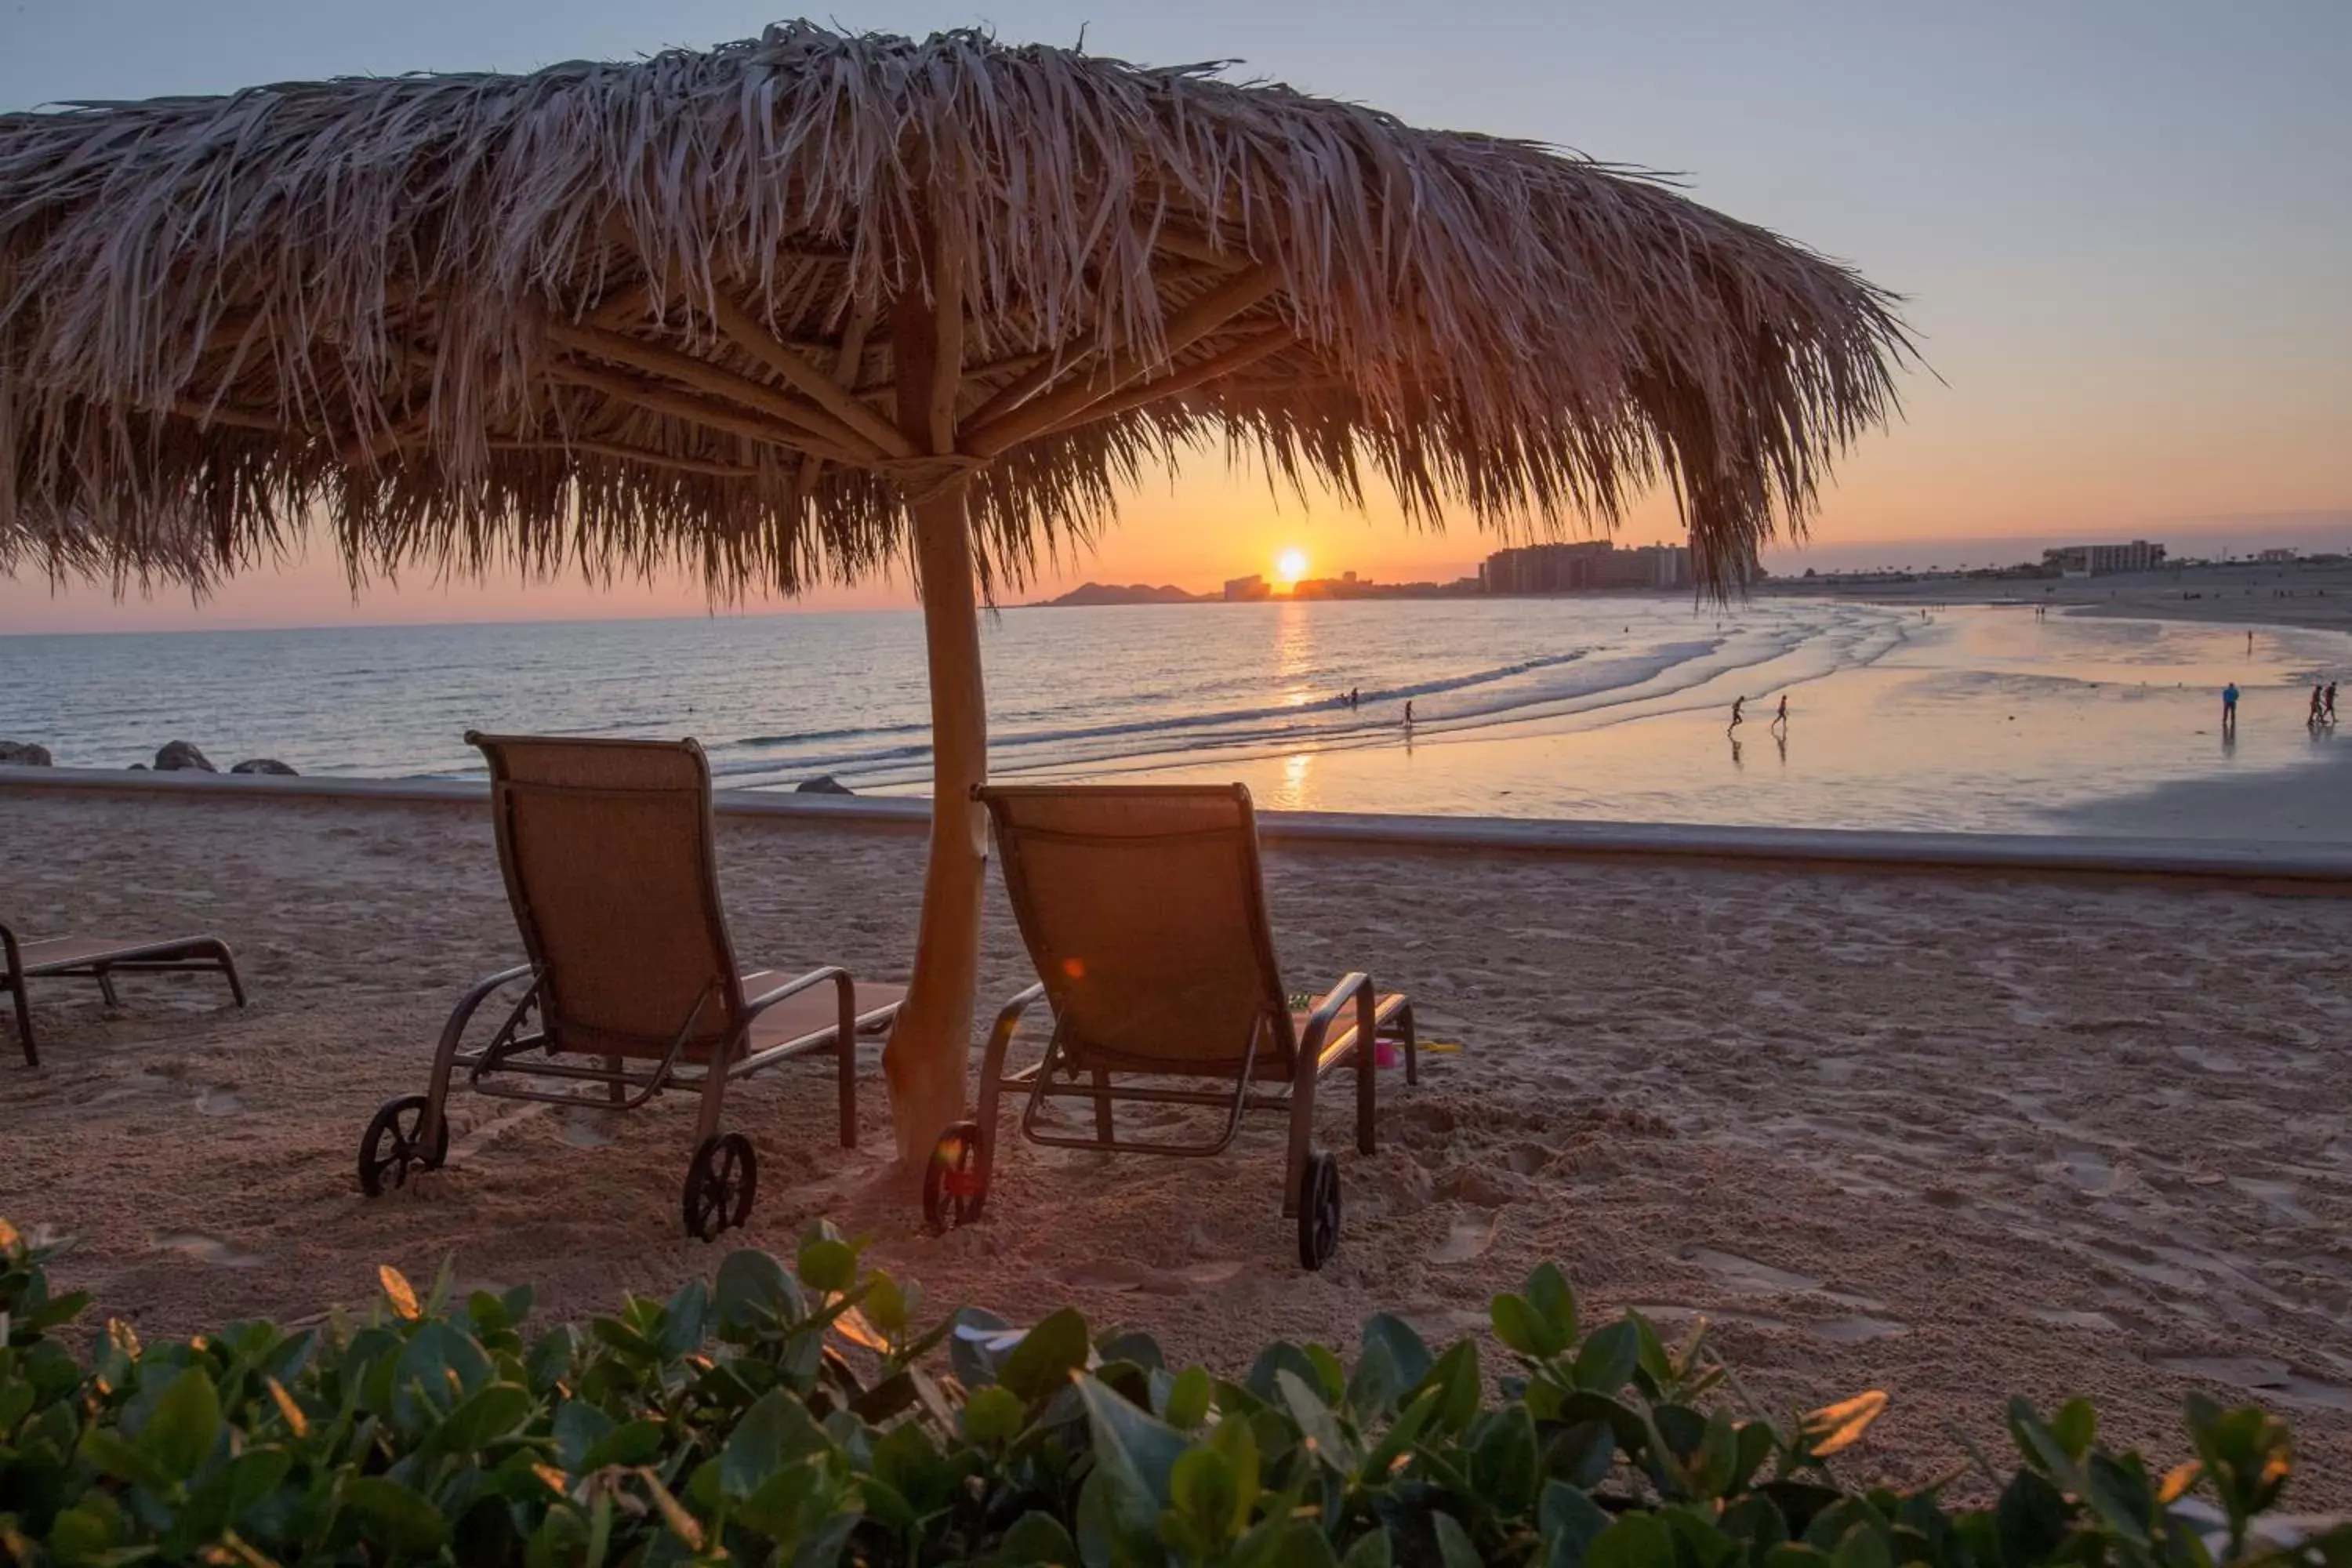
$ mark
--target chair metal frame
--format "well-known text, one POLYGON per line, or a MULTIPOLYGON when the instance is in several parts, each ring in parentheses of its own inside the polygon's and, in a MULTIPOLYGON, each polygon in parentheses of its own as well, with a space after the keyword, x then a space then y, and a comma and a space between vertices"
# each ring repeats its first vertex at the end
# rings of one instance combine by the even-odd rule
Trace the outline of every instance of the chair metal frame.
POLYGON ((129 943, 100 952, 50 963, 26 963, 25 948, 40 946, 39 940, 28 942, 0 923, 0 960, 5 960, 5 984, 9 991, 26 1066, 40 1066, 26 982, 33 979, 91 979, 97 982, 105 1004, 111 1008, 121 1005, 112 979, 116 973, 215 973, 226 977, 236 1005, 247 1006, 247 996, 229 943, 218 937, 200 936, 142 943, 129 943))

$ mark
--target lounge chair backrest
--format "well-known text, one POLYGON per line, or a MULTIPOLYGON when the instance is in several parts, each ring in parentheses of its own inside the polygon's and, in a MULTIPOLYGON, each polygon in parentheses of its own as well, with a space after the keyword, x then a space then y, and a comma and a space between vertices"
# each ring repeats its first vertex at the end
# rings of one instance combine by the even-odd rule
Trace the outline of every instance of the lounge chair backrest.
POLYGON ((693 1021, 688 1048, 699 1057, 730 1039, 743 1011, 743 994, 718 890, 707 760, 698 743, 469 735, 489 762, 496 835, 509 896, 529 958, 541 973, 543 1018, 552 1043, 564 1050, 635 1057, 663 1055, 693 1021))
POLYGON ((1235 786, 983 786, 978 793, 992 815, 1004 880, 1021 931, 1055 1011, 1068 1060, 1081 1068, 1234 1074, 1259 1030, 1256 1072, 1286 1071, 1296 1047, 1266 916, 1254 813, 1247 790, 1235 786))

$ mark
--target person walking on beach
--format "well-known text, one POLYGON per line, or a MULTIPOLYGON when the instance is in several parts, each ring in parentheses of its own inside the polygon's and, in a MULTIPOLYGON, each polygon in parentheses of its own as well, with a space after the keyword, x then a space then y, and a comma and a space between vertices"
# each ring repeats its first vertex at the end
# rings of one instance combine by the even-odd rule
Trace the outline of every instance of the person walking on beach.
POLYGON ((2321 722, 2324 706, 2324 689, 2321 684, 2315 683, 2311 696, 2307 724, 2316 726, 2321 722))
POLYGON ((2240 689, 2231 682, 2225 685, 2222 693, 2222 726, 2225 733, 2233 732, 2235 725, 2240 689))
POLYGON ((1403 720, 1404 728, 1410 729, 1414 723, 1413 703, 1410 699, 1405 706, 1403 720))
POLYGON ((1360 687, 1351 687, 1347 698, 1348 706, 1352 710, 1360 707, 1360 687))
POLYGON ((1772 721, 1772 725, 1776 730, 1785 732, 1789 718, 1789 698, 1784 692, 1780 697, 1775 715, 1772 721))
POLYGON ((1727 734, 1736 730, 1744 721, 1744 696, 1735 697, 1729 722, 1727 728, 1727 734))
POLYGON ((2331 680, 2325 689, 2323 709, 2325 721, 2332 726, 2336 721, 2336 683, 2331 680))

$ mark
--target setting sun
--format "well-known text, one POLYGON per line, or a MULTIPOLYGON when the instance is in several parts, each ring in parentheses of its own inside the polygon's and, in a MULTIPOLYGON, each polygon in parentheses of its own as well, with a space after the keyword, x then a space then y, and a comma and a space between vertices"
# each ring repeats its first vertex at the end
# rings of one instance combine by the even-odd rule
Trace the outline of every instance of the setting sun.
POLYGON ((1276 558, 1276 566, 1278 579, 1285 583, 1295 583, 1304 577, 1308 568, 1308 560, 1304 551, 1296 548, 1283 550, 1276 558))

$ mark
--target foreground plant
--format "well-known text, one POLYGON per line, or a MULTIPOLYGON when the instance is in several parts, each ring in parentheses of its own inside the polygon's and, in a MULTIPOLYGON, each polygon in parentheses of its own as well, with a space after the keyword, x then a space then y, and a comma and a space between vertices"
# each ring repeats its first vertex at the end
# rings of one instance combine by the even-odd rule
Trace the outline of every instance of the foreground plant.
POLYGON ((1565 1277, 1549 1265, 1493 1305, 1494 1331, 1517 1365, 1490 1399, 1475 1341, 1434 1351, 1395 1316, 1370 1319, 1351 1365, 1322 1345, 1272 1344, 1239 1383, 1167 1363, 1148 1335, 1095 1335, 1067 1309, 1021 1332, 971 1310, 918 1329, 916 1292, 860 1263, 856 1248, 823 1226, 803 1240, 793 1267, 746 1249, 663 1302, 630 1298, 616 1315, 525 1334, 529 1289, 451 1301, 446 1276, 423 1299, 393 1269, 366 1320, 292 1334, 260 1322, 150 1346, 116 1321, 79 1357, 55 1336, 87 1308, 84 1294, 52 1296, 45 1268, 63 1248, 0 1226, 0 1558, 20 1563, 686 1564, 689 1563, 1438 1564, 1527 1563, 1574 1568, 2015 1568, 2042 1564, 2352 1564, 2352 1528, 2288 1548, 2262 1544, 2253 1525, 2292 1475, 2289 1433, 2258 1408, 2189 1407, 2196 1460, 2158 1479, 2137 1456, 2102 1447, 2090 1405, 2075 1401, 2046 1422, 2021 1400, 2009 1412, 2021 1462, 1989 1510, 1952 1508, 1935 1487, 1910 1493, 1840 1486, 1825 1461, 1853 1445, 1886 1403, 1876 1392, 1779 1423, 1725 1395, 1728 1374, 1697 1331, 1673 1349, 1636 1313, 1585 1333, 1565 1277), (2201 1489, 2224 1522, 2209 1542, 2173 1505, 2201 1489))

